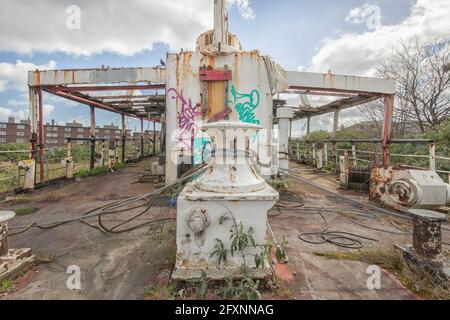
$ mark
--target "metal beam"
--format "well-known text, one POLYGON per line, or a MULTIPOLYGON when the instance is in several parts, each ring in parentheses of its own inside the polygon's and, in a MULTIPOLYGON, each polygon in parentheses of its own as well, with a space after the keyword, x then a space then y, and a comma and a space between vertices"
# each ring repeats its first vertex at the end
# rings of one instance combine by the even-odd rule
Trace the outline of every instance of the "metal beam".
POLYGON ((165 102, 166 98, 165 96, 161 95, 146 95, 128 96, 124 95, 112 96, 97 96, 89 95, 94 99, 111 102, 108 100, 117 101, 122 101, 127 100, 125 101, 133 100, 142 101, 140 100, 148 101, 161 102, 165 102))
MULTIPOLYGON (((90 100, 80 96, 64 92, 58 91, 54 91, 51 89, 47 88, 43 88, 44 91, 48 93, 80 103, 95 107, 103 110, 121 114, 124 113, 119 110, 116 109, 109 105, 99 102, 90 100)), ((137 117, 136 115, 131 113, 126 114, 132 117, 137 117)))
POLYGON ((162 68, 104 68, 100 69, 74 69, 64 70, 30 71, 28 74, 28 86, 34 86, 75 85, 82 85, 106 83, 138 83, 142 82, 165 83, 166 81, 166 70, 162 68))
POLYGON ((61 86, 49 86, 54 87, 57 91, 70 92, 90 92, 109 91, 113 91, 144 90, 151 90, 164 89, 166 84, 147 84, 145 85, 115 85, 93 86, 73 86, 69 87, 61 86))
POLYGON ((377 96, 369 96, 371 97, 363 96, 356 96, 337 100, 322 106, 318 107, 300 107, 299 111, 295 112, 295 119, 303 119, 309 117, 324 115, 330 113, 337 111, 343 110, 360 105, 373 101, 377 99, 382 98, 377 96))
POLYGON ((290 89, 312 91, 347 93, 363 93, 377 95, 395 94, 396 88, 396 81, 389 79, 382 79, 352 76, 332 74, 330 73, 326 74, 318 73, 288 71, 286 74, 287 81, 290 89))

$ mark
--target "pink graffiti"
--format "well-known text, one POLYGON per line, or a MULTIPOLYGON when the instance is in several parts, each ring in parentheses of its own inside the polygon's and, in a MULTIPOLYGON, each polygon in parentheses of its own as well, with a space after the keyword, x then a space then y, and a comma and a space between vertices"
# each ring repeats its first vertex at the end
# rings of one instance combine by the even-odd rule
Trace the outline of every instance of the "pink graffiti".
POLYGON ((179 141, 185 145, 189 148, 192 148, 192 143, 193 137, 195 137, 199 130, 198 126, 196 124, 196 118, 200 115, 202 115, 201 104, 197 103, 194 107, 191 98, 187 101, 183 94, 183 91, 178 92, 175 88, 172 88, 167 91, 167 95, 172 94, 171 99, 177 100, 181 102, 181 110, 177 112, 178 118, 178 125, 180 132, 179 141))

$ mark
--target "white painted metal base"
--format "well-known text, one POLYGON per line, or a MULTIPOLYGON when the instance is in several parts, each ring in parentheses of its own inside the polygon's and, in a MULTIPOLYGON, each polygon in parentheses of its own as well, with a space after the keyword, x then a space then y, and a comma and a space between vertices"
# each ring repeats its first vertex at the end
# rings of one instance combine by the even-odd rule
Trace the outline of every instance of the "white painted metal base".
MULTIPOLYGON (((227 250, 231 248, 230 236, 235 232, 237 226, 243 225, 246 233, 251 226, 254 231, 253 237, 257 245, 265 245, 267 236, 267 213, 275 204, 279 197, 278 192, 268 185, 259 191, 239 194, 205 192, 197 188, 195 183, 191 183, 180 195, 178 199, 177 222, 177 248, 176 269, 173 276, 174 279, 185 280, 201 276, 202 269, 207 275, 208 279, 218 280, 230 277, 239 277, 244 263, 244 256, 238 251, 234 256, 228 255, 227 262, 219 265, 217 256, 211 257, 217 243, 217 239, 221 240, 227 250), (220 222, 225 216, 225 221, 221 224, 220 222)), ((269 268, 257 271, 254 256, 261 253, 262 248, 252 248, 245 249, 245 265, 253 270, 255 278, 263 278, 268 275, 269 268)))

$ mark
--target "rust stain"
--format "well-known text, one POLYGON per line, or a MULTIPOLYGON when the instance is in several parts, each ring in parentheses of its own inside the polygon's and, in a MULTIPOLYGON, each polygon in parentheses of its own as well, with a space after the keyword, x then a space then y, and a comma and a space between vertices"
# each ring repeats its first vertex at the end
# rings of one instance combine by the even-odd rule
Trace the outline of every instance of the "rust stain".
POLYGON ((237 87, 238 89, 239 85, 239 67, 240 63, 239 55, 237 54, 235 54, 234 59, 234 66, 233 75, 233 79, 232 81, 236 88, 237 87))
POLYGON ((40 73, 37 69, 34 73, 34 80, 35 86, 40 86, 41 81, 40 78, 40 73))
POLYGON ((289 269, 286 264, 278 263, 275 266, 275 272, 278 277, 284 281, 292 281, 294 280, 294 276, 293 274, 289 269))

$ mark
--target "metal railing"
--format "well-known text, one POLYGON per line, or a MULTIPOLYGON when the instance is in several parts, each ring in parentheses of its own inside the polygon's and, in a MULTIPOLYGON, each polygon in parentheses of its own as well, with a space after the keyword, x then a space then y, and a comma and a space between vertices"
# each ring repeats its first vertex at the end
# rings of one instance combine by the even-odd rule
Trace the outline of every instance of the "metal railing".
MULTIPOLYGON (((81 171, 90 170, 99 167, 104 167, 108 165, 109 157, 108 146, 105 146, 106 139, 78 138, 66 138, 67 146, 63 147, 57 147, 45 148, 43 153, 44 169, 44 182, 48 182, 66 177, 66 166, 65 161, 68 157, 76 160, 74 163, 74 173, 75 175, 81 171), (96 156, 93 166, 91 164, 91 153, 89 144, 82 144, 84 150, 80 150, 72 144, 78 141, 96 142, 94 151, 96 156), (76 156, 73 151, 77 151, 76 156)), ((25 176, 23 170, 19 168, 18 163, 21 160, 28 160, 33 153, 33 150, 0 150, 0 157, 3 156, 4 162, 0 162, 0 193, 12 191, 23 187, 25 176)), ((144 144, 144 149, 141 151, 141 143, 137 147, 136 140, 127 138, 126 141, 132 141, 132 144, 125 144, 125 162, 135 160, 152 155, 152 146, 144 144)), ((115 156, 115 163, 121 162, 122 146, 119 142, 123 139, 117 139, 114 144, 115 156)), ((41 169, 39 156, 39 152, 34 152, 36 157, 35 174, 35 183, 40 182, 41 169)))
MULTIPOLYGON (((358 150, 358 144, 380 145, 382 140, 374 139, 352 139, 348 140, 327 140, 314 142, 303 140, 292 140, 290 143, 290 151, 291 159, 297 161, 303 161, 312 166, 316 166, 321 159, 324 167, 332 167, 337 174, 339 168, 339 157, 344 156, 347 152, 354 167, 360 164, 368 165, 374 163, 382 154, 381 150, 367 151, 369 150, 358 150), (338 148, 338 144, 349 144, 352 148, 338 148)), ((411 168, 422 169, 430 169, 442 175, 446 175, 450 184, 450 171, 446 170, 440 170, 438 165, 441 161, 450 162, 450 157, 436 155, 436 146, 435 141, 431 140, 417 139, 398 139, 390 141, 390 144, 403 144, 428 145, 428 154, 408 154, 390 153, 392 163, 398 165, 404 165, 411 168), (429 163, 428 167, 410 165, 397 160, 396 158, 411 159, 427 159, 429 163)))

